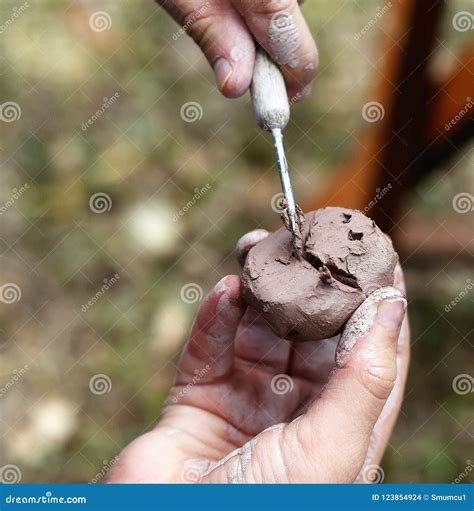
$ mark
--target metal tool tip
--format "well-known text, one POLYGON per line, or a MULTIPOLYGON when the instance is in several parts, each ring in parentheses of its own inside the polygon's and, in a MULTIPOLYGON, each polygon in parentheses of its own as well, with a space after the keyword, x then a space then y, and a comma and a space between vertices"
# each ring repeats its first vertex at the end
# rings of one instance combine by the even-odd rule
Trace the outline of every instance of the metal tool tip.
POLYGON ((281 184, 283 192, 286 202, 286 206, 290 229, 293 236, 296 236, 297 231, 296 218, 296 206, 292 189, 283 142, 283 137, 281 129, 276 128, 271 130, 274 144, 281 184))

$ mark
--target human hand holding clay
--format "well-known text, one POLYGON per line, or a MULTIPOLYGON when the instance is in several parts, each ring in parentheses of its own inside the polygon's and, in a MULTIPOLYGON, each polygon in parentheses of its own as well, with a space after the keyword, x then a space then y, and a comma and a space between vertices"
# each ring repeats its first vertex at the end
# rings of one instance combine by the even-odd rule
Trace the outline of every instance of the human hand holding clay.
MULTIPOLYGON (((409 363, 409 331, 405 314, 404 283, 401 269, 397 262, 389 285, 361 297, 361 305, 351 301, 347 323, 334 329, 343 333, 328 339, 290 341, 275 333, 275 324, 270 327, 267 319, 244 301, 239 276, 228 276, 221 280, 202 303, 179 364, 178 374, 167 405, 157 426, 131 443, 120 456, 110 473, 109 483, 131 482, 270 483, 332 483, 369 482, 372 466, 380 463, 400 408, 409 363)), ((248 264, 267 249, 272 237, 282 237, 282 231, 270 236, 266 231, 258 230, 245 235, 237 245, 238 260, 248 268, 248 264)), ((340 281, 332 282, 330 278, 334 265, 311 265, 314 286, 333 286, 337 296, 340 281), (326 281, 320 277, 329 271, 326 281)), ((293 272, 297 283, 300 269, 294 262, 293 272)), ((284 244, 272 254, 278 258, 285 249, 284 244)), ((323 255, 323 247, 314 246, 318 254, 323 255)), ((363 279, 357 283, 364 290, 363 279)), ((281 297, 277 288, 273 296, 281 297)), ((360 246, 352 252, 362 252, 360 246)))
POLYGON ((286 82, 288 97, 298 100, 308 95, 310 91, 310 85, 315 76, 318 63, 318 55, 316 46, 296 0, 209 0, 205 2, 201 0, 157 0, 174 18, 201 48, 214 71, 219 89, 227 98, 239 97, 247 91, 252 79, 254 68, 256 42, 264 48, 281 70, 286 82))

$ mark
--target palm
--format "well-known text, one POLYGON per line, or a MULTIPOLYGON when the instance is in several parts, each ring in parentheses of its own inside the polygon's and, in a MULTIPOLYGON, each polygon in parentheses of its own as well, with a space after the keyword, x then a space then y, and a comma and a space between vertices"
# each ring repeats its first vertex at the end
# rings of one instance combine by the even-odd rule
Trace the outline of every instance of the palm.
MULTIPOLYGON (((334 365, 334 357, 337 338, 321 341, 293 344, 277 337, 255 311, 247 309, 239 325, 235 339, 233 368, 223 378, 207 382, 203 379, 190 388, 178 402, 182 405, 192 405, 194 417, 189 422, 190 429, 197 430, 196 423, 212 414, 216 419, 225 421, 228 427, 220 430, 229 437, 233 448, 241 445, 263 430, 277 423, 290 421, 301 413, 306 405, 319 393, 334 365)), ((182 380, 178 377, 173 394, 178 397, 188 383, 187 379, 182 380)), ((225 438, 206 439, 220 445, 225 438)))
POLYGON ((226 282, 226 291, 216 288, 204 301, 181 359, 175 385, 170 394, 170 400, 157 427, 131 444, 118 462, 111 476, 111 482, 116 476, 120 481, 123 463, 126 471, 133 470, 133 480, 163 482, 198 482, 212 462, 218 462, 235 449, 241 447, 263 430, 278 423, 287 423, 302 413, 306 405, 318 395, 335 363, 336 338, 320 341, 294 344, 276 336, 257 312, 245 307, 240 294, 240 282, 238 277, 229 277, 226 282), (130 469, 129 459, 140 459, 140 467, 130 469))

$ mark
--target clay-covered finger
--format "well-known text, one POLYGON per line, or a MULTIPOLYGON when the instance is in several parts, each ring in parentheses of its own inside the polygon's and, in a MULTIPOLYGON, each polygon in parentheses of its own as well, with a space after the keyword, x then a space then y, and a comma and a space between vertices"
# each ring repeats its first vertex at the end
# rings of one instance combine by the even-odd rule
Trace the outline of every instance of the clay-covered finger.
POLYGON ((269 235, 268 231, 264 229, 257 229, 247 233, 240 238, 237 243, 236 248, 236 255, 238 263, 243 267, 248 253, 255 245, 264 239, 269 235))
POLYGON ((338 359, 338 368, 334 371, 322 393, 309 410, 294 427, 299 429, 298 434, 300 438, 308 438, 309 443, 315 434, 322 448, 321 459, 332 460, 325 468, 325 482, 336 482, 334 478, 339 474, 346 474, 347 480, 338 482, 349 482, 356 478, 364 462, 373 430, 394 387, 397 375, 396 353, 398 337, 405 314, 406 301, 396 289, 385 288, 393 293, 392 297, 386 297, 377 303, 375 317, 363 326, 354 345, 348 346, 344 355, 338 359), (330 454, 337 452, 337 456, 330 454))
POLYGON ((289 99, 297 100, 301 99, 309 93, 311 83, 315 76, 318 65, 318 54, 316 45, 296 0, 234 0, 234 4, 246 22, 256 40, 269 54, 279 66, 284 76, 287 87, 289 99))
POLYGON ((240 286, 240 280, 238 276, 230 275, 220 281, 203 301, 193 325, 189 339, 184 349, 178 369, 177 384, 185 384, 200 374, 199 382, 204 382, 223 376, 232 369, 234 356, 234 342, 237 329, 246 307, 241 295, 240 286))
MULTIPOLYGON (((408 372, 410 359, 410 333, 408 315, 406 313, 401 329, 397 346, 397 377, 394 388, 373 431, 365 461, 360 474, 361 479, 367 478, 367 474, 372 466, 380 464, 387 445, 399 414, 403 399, 408 372)), ((406 292, 404 277, 400 264, 398 264, 395 271, 394 287, 400 290, 404 295, 406 292)))

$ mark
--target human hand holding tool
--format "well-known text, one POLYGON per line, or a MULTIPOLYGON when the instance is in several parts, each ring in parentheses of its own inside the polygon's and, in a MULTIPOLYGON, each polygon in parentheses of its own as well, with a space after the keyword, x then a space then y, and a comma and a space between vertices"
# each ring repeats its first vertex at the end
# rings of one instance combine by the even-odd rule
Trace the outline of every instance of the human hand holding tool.
POLYGON ((288 96, 295 102, 309 94, 318 63, 317 48, 300 10, 298 0, 209 0, 203 4, 200 0, 157 0, 182 26, 184 31, 190 34, 201 48, 213 67, 220 90, 228 97, 239 97, 251 86, 252 99, 257 122, 262 128, 271 132, 273 139, 283 193, 286 201, 285 220, 295 239, 299 238, 298 212, 294 198, 283 143, 283 130, 289 121, 290 111, 288 96))
POLYGON ((253 77, 256 48, 256 44, 261 45, 279 67, 285 79, 288 96, 297 100, 302 99, 308 94, 318 66, 318 53, 315 43, 298 4, 296 0, 156 0, 182 26, 182 30, 190 35, 202 50, 214 71, 219 89, 225 96, 230 98, 242 96, 248 89, 253 77))
POLYGON ((262 48, 257 48, 254 72, 251 88, 252 103, 257 124, 263 129, 271 132, 273 140, 280 179, 285 201, 286 213, 290 230, 294 238, 300 236, 300 228, 296 208, 283 141, 283 131, 290 119, 290 107, 283 76, 276 65, 262 48))

